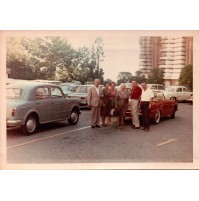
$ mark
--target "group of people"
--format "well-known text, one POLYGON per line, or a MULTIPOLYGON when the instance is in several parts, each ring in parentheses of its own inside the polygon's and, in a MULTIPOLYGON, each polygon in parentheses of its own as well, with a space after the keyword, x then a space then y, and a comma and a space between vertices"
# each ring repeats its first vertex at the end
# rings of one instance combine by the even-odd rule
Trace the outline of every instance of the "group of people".
POLYGON ((88 106, 91 107, 91 128, 100 128, 100 119, 102 119, 102 126, 104 127, 112 125, 111 116, 114 114, 117 118, 117 126, 124 126, 124 118, 127 110, 130 104, 132 119, 132 129, 140 129, 139 110, 141 109, 143 124, 143 128, 144 132, 149 131, 150 125, 149 118, 150 120, 150 110, 152 102, 154 96, 152 91, 147 87, 146 83, 142 83, 140 88, 136 81, 132 81, 132 87, 130 91, 127 90, 125 84, 121 84, 119 90, 116 90, 116 83, 114 82, 108 83, 110 82, 105 82, 103 90, 100 86, 99 88, 100 83, 100 79, 95 79, 94 84, 89 91, 88 96, 88 106), (106 118, 109 120, 106 122, 106 118))

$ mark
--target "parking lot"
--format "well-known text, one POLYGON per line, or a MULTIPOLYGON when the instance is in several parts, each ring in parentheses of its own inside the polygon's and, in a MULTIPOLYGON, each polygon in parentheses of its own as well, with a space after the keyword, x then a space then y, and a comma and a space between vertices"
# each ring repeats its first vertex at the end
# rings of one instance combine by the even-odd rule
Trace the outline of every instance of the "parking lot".
POLYGON ((141 130, 135 130, 131 128, 131 120, 125 120, 125 127, 118 127, 114 125, 110 127, 96 128, 94 129, 90 128, 90 110, 84 108, 81 112, 80 119, 77 125, 73 126, 63 122, 47 124, 40 126, 38 133, 30 136, 24 136, 19 129, 7 129, 7 163, 63 163, 74 162, 78 163, 109 162, 127 162, 131 163, 136 162, 192 162, 193 158, 193 139, 192 116, 192 105, 189 103, 179 103, 179 111, 177 111, 175 119, 164 118, 158 125, 152 124, 149 132, 144 132, 141 130))

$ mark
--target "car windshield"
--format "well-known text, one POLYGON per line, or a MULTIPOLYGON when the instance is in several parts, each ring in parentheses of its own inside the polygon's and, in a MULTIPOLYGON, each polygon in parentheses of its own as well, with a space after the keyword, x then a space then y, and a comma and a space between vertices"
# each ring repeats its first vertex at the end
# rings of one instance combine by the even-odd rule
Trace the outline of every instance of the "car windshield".
POLYGON ((62 90, 65 91, 70 91, 75 92, 78 86, 64 85, 66 86, 61 86, 62 90))
POLYGON ((165 91, 170 92, 174 92, 174 88, 170 87, 168 87, 168 89, 167 87, 165 91))
POLYGON ((21 99, 23 95, 23 89, 17 88, 7 88, 6 91, 6 98, 9 99, 21 99))
POLYGON ((77 93, 87 93, 87 87, 85 86, 79 86, 76 90, 77 93))

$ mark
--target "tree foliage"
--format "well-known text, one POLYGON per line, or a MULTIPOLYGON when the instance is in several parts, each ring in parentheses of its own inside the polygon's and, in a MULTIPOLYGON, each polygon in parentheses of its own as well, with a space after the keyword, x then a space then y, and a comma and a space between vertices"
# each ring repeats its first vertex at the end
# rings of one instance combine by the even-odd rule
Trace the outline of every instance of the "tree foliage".
POLYGON ((132 82, 132 80, 135 80, 139 83, 145 82, 146 80, 145 76, 143 75, 141 71, 136 71, 135 74, 137 75, 131 76, 133 75, 129 72, 121 72, 118 74, 117 81, 117 85, 121 85, 119 84, 124 83, 132 82))
POLYGON ((164 76, 163 71, 159 68, 153 68, 149 74, 148 75, 147 83, 154 84, 164 84, 164 76))
POLYGON ((96 38, 93 46, 91 50, 87 47, 82 47, 78 49, 73 49, 66 39, 62 37, 56 36, 52 36, 48 37, 44 37, 28 38, 24 37, 20 38, 15 37, 11 37, 7 39, 7 67, 12 71, 9 77, 19 79, 47 79, 52 80, 56 79, 60 80, 67 81, 77 80, 83 83, 87 81, 92 81, 96 78, 99 78, 103 83, 103 77, 104 73, 102 68, 100 68, 100 64, 105 56, 103 49, 103 42, 102 38, 96 38))
POLYGON ((133 77, 131 73, 129 72, 119 72, 117 78, 117 85, 121 85, 119 84, 124 83, 131 82, 133 77))
POLYGON ((190 65, 186 65, 182 70, 179 78, 179 84, 182 85, 186 86, 192 90, 193 88, 193 66, 192 64, 188 64, 190 65))

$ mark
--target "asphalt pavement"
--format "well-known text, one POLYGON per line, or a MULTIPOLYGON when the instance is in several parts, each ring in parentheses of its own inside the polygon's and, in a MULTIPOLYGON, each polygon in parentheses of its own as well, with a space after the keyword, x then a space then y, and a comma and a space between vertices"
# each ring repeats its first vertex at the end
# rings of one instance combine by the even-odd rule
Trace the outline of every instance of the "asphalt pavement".
MULTIPOLYGON (((40 126, 38 133, 31 136, 23 136, 20 129, 7 129, 7 163, 32 163, 36 164, 49 163, 115 163, 152 162, 193 162, 193 156, 193 106, 188 103, 179 103, 179 111, 176 112, 176 119, 164 118, 158 125, 152 124, 149 132, 145 132, 141 130, 136 130, 131 128, 131 120, 125 120, 125 127, 119 127, 114 124, 112 126, 99 128, 90 128, 90 110, 84 108, 81 112, 80 119, 77 125, 72 126, 65 122, 52 123, 40 126)), ((114 117, 112 121, 116 121, 114 117)))

